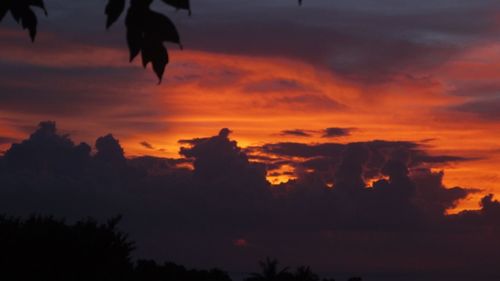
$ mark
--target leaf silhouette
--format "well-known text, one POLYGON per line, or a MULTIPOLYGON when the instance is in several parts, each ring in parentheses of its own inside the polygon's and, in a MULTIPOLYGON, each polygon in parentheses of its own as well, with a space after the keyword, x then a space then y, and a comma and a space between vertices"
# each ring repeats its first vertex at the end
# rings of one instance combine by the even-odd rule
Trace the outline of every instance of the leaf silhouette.
POLYGON ((190 1, 188 0, 161 0, 165 3, 174 7, 178 9, 183 9, 188 10, 190 15, 191 15, 190 1))
MULTIPOLYGON (((143 64, 146 68, 150 61, 153 65, 153 69, 161 82, 165 67, 168 63, 169 59, 166 47, 163 46, 163 42, 170 42, 178 44, 182 50, 182 46, 179 34, 173 22, 167 17, 159 13, 154 12, 149 8, 154 0, 129 0, 130 4, 125 21, 127 29, 126 37, 130 55, 129 59, 131 63, 142 51, 143 64)), ((47 17, 48 13, 43 0, 0 0, 0 22, 9 11, 17 23, 29 31, 29 35, 32 41, 36 39, 38 19, 31 7, 36 7, 42 9, 47 17)), ((106 28, 110 28, 119 18, 125 9, 127 0, 108 0, 105 10, 105 14, 107 15, 106 28)), ((191 8, 189 0, 160 0, 163 2, 178 9, 188 10, 191 15, 191 8)), ((298 0, 299 6, 304 1, 298 0)))
POLYGON ((127 38, 127 43, 129 48, 130 62, 141 53, 142 60, 142 64, 145 69, 150 62, 154 71, 161 83, 165 68, 169 61, 168 52, 163 43, 166 42, 178 43, 182 48, 179 34, 173 22, 167 17, 162 14, 152 11, 149 6, 142 3, 132 1, 130 8, 128 10, 126 18, 127 38))
POLYGON ((174 24, 170 19, 163 15, 152 11, 149 11, 148 15, 145 22, 145 31, 147 34, 147 36, 150 36, 155 39, 163 42, 164 41, 180 44, 180 37, 178 32, 174 24))
POLYGON ((2 21, 9 9, 9 2, 7 1, 3 1, 1 2, 0 3, 0 21, 2 21))
POLYGON ((30 9, 26 9, 28 10, 25 10, 21 17, 21 21, 23 29, 28 29, 31 40, 34 41, 36 36, 37 30, 37 19, 35 13, 30 9))
POLYGON ((117 21, 117 20, 123 12, 125 8, 125 0, 109 0, 109 1, 105 9, 105 14, 107 15, 106 28, 107 28, 111 27, 113 23, 117 21))
POLYGON ((37 31, 37 27, 38 21, 35 13, 31 8, 31 6, 37 7, 43 10, 46 16, 48 14, 44 4, 43 0, 2 0, 2 3, 0 5, 0 22, 9 10, 15 21, 21 25, 23 29, 28 29, 31 40, 34 41, 36 36, 37 31))
POLYGON ((144 68, 151 62, 155 73, 159 79, 159 83, 161 83, 165 68, 168 63, 169 57, 168 59, 168 54, 167 50, 162 43, 162 42, 150 37, 145 37, 143 41, 142 52, 142 63, 144 68))
POLYGON ((140 53, 142 46, 142 31, 138 28, 135 27, 130 24, 127 24, 127 42, 129 49, 129 62, 132 62, 135 57, 140 53))
POLYGON ((153 1, 154 0, 131 0, 131 7, 137 8, 141 8, 144 9, 149 7, 153 1))

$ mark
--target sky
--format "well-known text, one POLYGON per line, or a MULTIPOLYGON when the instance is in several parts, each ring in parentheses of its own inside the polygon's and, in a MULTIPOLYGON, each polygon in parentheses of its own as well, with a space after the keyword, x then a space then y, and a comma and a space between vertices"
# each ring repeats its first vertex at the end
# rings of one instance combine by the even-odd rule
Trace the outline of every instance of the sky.
POLYGON ((460 274, 466 276, 484 272, 486 279, 500 273, 482 269, 499 256, 498 239, 488 239, 499 227, 489 225, 487 219, 499 214, 496 198, 500 198, 500 2, 493 0, 397 0, 305 0, 302 6, 291 0, 192 0, 192 16, 155 2, 153 8, 172 18, 179 30, 184 50, 169 44, 170 61, 160 86, 151 69, 144 71, 138 60, 129 64, 123 19, 106 31, 103 2, 95 0, 69 4, 65 1, 47 0, 48 18, 39 10, 39 29, 35 44, 8 15, 0 25, 0 148, 5 172, 2 179, 10 187, 41 184, 59 201, 77 200, 83 206, 72 214, 65 206, 48 207, 28 200, 31 191, 19 192, 11 201, 26 200, 22 207, 10 203, 6 210, 22 214, 44 210, 67 216, 85 215, 89 210, 83 202, 59 189, 64 182, 59 176, 68 172, 78 189, 87 182, 100 198, 98 188, 107 181, 113 190, 102 191, 102 202, 118 195, 119 207, 95 213, 97 217, 129 206, 132 195, 140 197, 126 224, 144 247, 143 255, 175 259, 201 267, 212 259, 195 249, 207 249, 206 244, 232 241, 213 260, 236 270, 247 270, 246 265, 265 255, 276 255, 290 263, 300 263, 299 255, 324 273, 334 266, 341 272, 360 270, 375 277, 386 273, 419 281, 418 272, 446 278, 446 274, 468 263, 470 256, 484 256, 460 274), (160 217, 167 212, 182 212, 181 200, 188 200, 187 207, 215 203, 224 206, 200 218, 193 209, 185 214, 196 223, 179 222, 178 231, 168 232, 166 226, 158 226, 158 235, 147 234, 145 222, 140 228, 141 216, 160 217), (38 174, 41 167, 23 166, 46 152, 49 159, 60 152, 54 167, 53 185, 45 178, 18 185, 20 170, 38 174), (118 179, 125 167, 139 169, 145 176, 132 175, 130 182, 152 187, 142 195, 135 187, 118 179), (94 183, 99 164, 92 162, 105 160, 117 165, 102 182, 94 183), (110 133, 114 136, 103 139, 116 156, 100 160, 96 139, 110 133), (84 175, 58 170, 59 160, 90 167, 84 175), (197 231, 206 227, 201 221, 220 224, 220 231, 198 240, 197 231), (342 188, 361 185, 370 195, 344 195, 342 188), (374 213, 374 217, 353 217, 349 203, 374 213), (72 149, 83 149, 89 163, 64 156, 72 149), (269 222, 255 222, 250 211, 256 211, 255 217, 284 221, 274 229, 269 222), (480 226, 492 232, 475 234, 468 228, 480 226), (403 192, 410 185, 416 195, 410 201, 403 192), (205 186, 220 186, 212 192, 191 190, 205 186), (45 151, 44 141, 57 143, 55 150, 45 151), (384 195, 385 185, 402 191, 384 195), (89 144, 89 152, 77 145, 80 141, 89 144), (286 213, 295 215, 300 222, 292 222, 286 213), (167 235, 173 242, 162 242, 161 235, 167 235), (417 232, 411 227, 412 222, 422 227, 417 232), (436 246, 435 252, 418 244, 436 246), (232 223, 238 231, 223 229, 232 223), (25 146, 10 146, 26 139, 25 146), (339 248, 337 253, 326 253, 329 248, 339 248), (332 212, 331 219, 317 213, 332 212), (387 254, 379 255, 379 249, 389 249, 387 254), (156 247, 174 250, 167 254, 156 247), (296 247, 293 255, 285 248, 296 247), (334 195, 320 195, 330 189, 334 195), (415 208, 427 215, 414 214, 415 208), (233 213, 226 218, 223 210, 233 213), (118 192, 121 185, 128 191, 118 192), (172 185, 168 191, 158 190, 172 185))

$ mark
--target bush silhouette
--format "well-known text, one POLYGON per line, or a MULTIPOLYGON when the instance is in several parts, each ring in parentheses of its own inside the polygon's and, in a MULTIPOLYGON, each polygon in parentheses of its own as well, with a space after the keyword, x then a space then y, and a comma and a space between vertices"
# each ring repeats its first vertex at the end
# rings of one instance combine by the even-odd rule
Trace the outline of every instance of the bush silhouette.
POLYGON ((134 273, 134 280, 141 281, 159 281, 164 280, 187 281, 195 281, 199 280, 210 281, 231 281, 230 277, 223 271, 218 269, 206 270, 188 270, 183 266, 172 263, 164 263, 162 266, 151 260, 139 260, 136 265, 134 273))
POLYGON ((288 267, 282 268, 284 269, 279 269, 279 263, 276 259, 272 259, 267 257, 265 261, 260 261, 259 264, 261 271, 260 273, 252 273, 250 277, 244 280, 247 281, 280 281, 289 280, 293 277, 288 271, 288 267))
MULTIPOLYGON (((128 235, 116 229, 121 217, 119 216, 101 224, 90 218, 71 224, 53 218, 49 216, 33 216, 25 220, 18 218, 0 216, 0 280, 47 281, 196 281, 232 281, 226 272, 216 268, 208 270, 187 269, 183 266, 169 262, 160 264, 152 260, 139 260, 134 263, 131 258, 131 254, 134 248, 134 243, 130 241, 128 235)), ((253 273, 244 281, 319 281, 320 279, 309 267, 303 266, 297 268, 294 272, 289 272, 288 267, 280 268, 277 260, 268 258, 260 263, 261 273, 253 273)), ((361 281, 361 278, 354 277, 348 281, 361 281)), ((334 279, 323 279, 323 281, 334 281, 334 279)))
MULTIPOLYGON (((327 281, 336 281, 332 278, 328 278, 320 279, 318 275, 312 271, 309 266, 301 266, 297 268, 294 272, 290 272, 288 266, 280 269, 278 260, 267 257, 264 261, 259 261, 259 267, 261 268, 261 272, 255 273, 251 273, 249 277, 244 280, 247 281, 320 281, 318 280, 327 281)), ((362 281, 362 279, 358 277, 352 277, 347 281, 362 281)))
POLYGON ((126 280, 130 275, 132 267, 130 255, 133 248, 133 244, 126 235, 117 230, 116 226, 120 219, 119 217, 112 219, 104 224, 99 224, 93 220, 89 219, 72 224, 67 224, 63 221, 48 217, 35 216, 25 220, 14 218, 0 217, 0 279, 5 280, 126 280))

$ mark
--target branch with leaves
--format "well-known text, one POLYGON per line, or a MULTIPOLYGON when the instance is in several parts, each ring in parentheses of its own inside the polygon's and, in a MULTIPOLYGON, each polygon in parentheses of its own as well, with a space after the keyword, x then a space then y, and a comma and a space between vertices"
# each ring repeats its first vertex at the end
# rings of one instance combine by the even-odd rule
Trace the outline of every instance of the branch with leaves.
MULTIPOLYGON (((177 43, 182 50, 182 46, 179 34, 175 25, 168 17, 160 13, 151 10, 151 6, 154 0, 109 0, 104 10, 107 16, 106 25, 108 29, 118 20, 125 10, 127 2, 129 3, 125 20, 126 30, 126 36, 131 62, 140 54, 142 58, 142 64, 145 69, 150 62, 153 70, 161 83, 165 70, 166 65, 169 63, 169 58, 168 51, 164 44, 166 42, 177 43)), ((9 11, 16 22, 29 31, 30 38, 34 42, 37 32, 37 26, 38 22, 37 17, 32 7, 39 8, 43 10, 47 17, 48 13, 43 0, 0 0, 0 23, 9 11)), ((162 2, 179 10, 187 10, 191 16, 190 0, 159 0, 162 2)), ((303 0, 298 0, 300 6, 303 0)))
POLYGON ((31 40, 34 42, 36 35, 37 31, 37 27, 38 21, 35 13, 32 9, 32 7, 36 7, 42 9, 47 17, 48 13, 44 4, 43 0, 0 0, 0 20, 1 22, 9 10, 14 20, 19 24, 21 24, 23 29, 28 29, 31 40))
MULTIPOLYGON (((127 42, 130 56, 130 63, 141 53, 143 67, 146 68, 150 62, 161 83, 165 68, 169 61, 168 51, 163 42, 170 42, 178 44, 182 50, 179 34, 174 24, 169 18, 150 9, 153 0, 131 0, 125 21, 127 42)), ((106 25, 108 29, 118 19, 125 9, 125 0, 109 0, 105 10, 107 17, 107 21, 106 25)), ((173 6, 178 9, 183 9, 188 10, 191 14, 189 0, 161 0, 166 4, 173 6)))

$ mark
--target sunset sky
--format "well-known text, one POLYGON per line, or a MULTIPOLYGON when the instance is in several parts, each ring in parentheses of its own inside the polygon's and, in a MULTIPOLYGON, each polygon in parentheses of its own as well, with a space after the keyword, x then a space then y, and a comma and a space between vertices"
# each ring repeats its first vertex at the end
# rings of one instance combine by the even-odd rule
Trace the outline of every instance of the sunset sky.
MULTIPOLYGON (((267 164, 267 180, 274 185, 319 172, 307 165, 309 160, 320 159, 325 155, 298 155, 275 152, 278 144, 291 143, 317 147, 330 143, 346 144, 378 140, 411 143, 416 151, 431 159, 409 167, 411 175, 423 167, 437 173, 443 171, 443 186, 450 188, 458 186, 473 191, 445 211, 451 213, 480 208, 480 199, 491 193, 500 200, 500 4, 497 0, 376 0, 305 0, 300 8, 294 0, 192 0, 192 16, 157 3, 154 8, 172 18, 179 30, 184 49, 169 44, 170 60, 163 83, 159 85, 151 69, 144 71, 138 60, 129 63, 122 16, 117 24, 105 31, 104 1, 76 1, 46 0, 49 17, 38 11, 39 31, 35 43, 31 43, 27 34, 8 15, 0 25, 0 156, 13 144, 28 138, 40 121, 53 120, 62 134, 68 134, 75 143, 84 142, 93 145, 96 138, 111 133, 118 139, 128 159, 147 155, 172 159, 185 157, 179 148, 195 144, 186 140, 216 136, 222 128, 231 129, 230 137, 247 153, 251 161, 267 164)), ((363 178, 368 187, 384 175, 366 173, 363 178)), ((323 183, 330 187, 334 184, 326 176, 323 183)))

